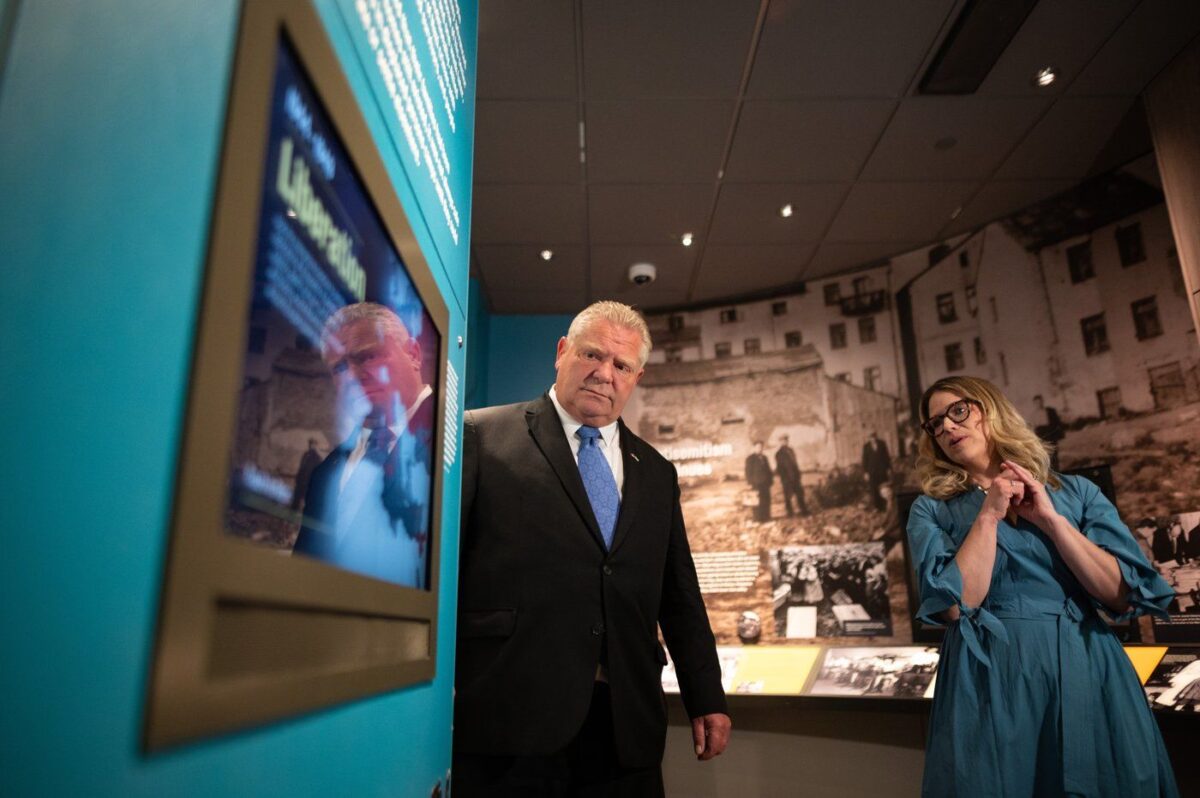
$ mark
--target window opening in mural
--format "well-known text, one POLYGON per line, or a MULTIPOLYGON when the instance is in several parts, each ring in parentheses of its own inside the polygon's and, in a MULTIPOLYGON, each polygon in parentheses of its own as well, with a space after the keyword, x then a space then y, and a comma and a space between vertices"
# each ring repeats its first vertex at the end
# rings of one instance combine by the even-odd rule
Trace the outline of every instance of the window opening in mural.
POLYGON ((830 343, 832 349, 841 349, 847 346, 846 324, 841 322, 829 325, 830 343))
POLYGON ((1084 318, 1080 321, 1086 355, 1091 356, 1109 351, 1110 347, 1107 334, 1107 329, 1104 314, 1103 313, 1084 318))
POLYGON ((831 306, 840 304, 840 285, 837 283, 829 283, 824 286, 824 305, 831 306))
POLYGON ((1115 234, 1121 265, 1127 267, 1145 261, 1146 257, 1140 223, 1135 223, 1130 225, 1117 228, 1115 234))
POLYGON ((1108 419, 1115 419, 1120 415, 1121 409, 1121 393, 1119 387, 1113 386, 1097 391, 1097 397, 1101 418, 1108 419))
POLYGON ((953 342, 955 343, 946 344, 944 348, 947 371, 957 371, 963 369, 965 364, 961 342, 953 342))
POLYGON ((876 332, 875 319, 872 315, 865 317, 861 317, 858 321, 860 343, 864 344, 871 343, 876 341, 876 332))
POLYGON ((1148 374, 1155 408, 1161 410, 1168 409, 1182 405, 1187 402, 1186 387, 1182 370, 1179 362, 1174 362, 1149 369, 1148 374))
POLYGON ((864 378, 863 387, 869 390, 879 390, 881 383, 881 368, 878 366, 869 366, 864 369, 864 378))
POLYGON ((1159 317, 1156 298, 1152 297, 1144 298, 1131 303, 1131 309, 1138 340, 1144 340, 1162 335, 1163 332, 1159 317))
POLYGON ((1088 240, 1068 248, 1066 253, 1071 282, 1075 284, 1083 282, 1094 277, 1091 240, 1088 240))
POLYGON ((944 324, 956 321, 958 317, 956 311, 953 293, 943 293, 936 296, 938 318, 940 323, 944 324))

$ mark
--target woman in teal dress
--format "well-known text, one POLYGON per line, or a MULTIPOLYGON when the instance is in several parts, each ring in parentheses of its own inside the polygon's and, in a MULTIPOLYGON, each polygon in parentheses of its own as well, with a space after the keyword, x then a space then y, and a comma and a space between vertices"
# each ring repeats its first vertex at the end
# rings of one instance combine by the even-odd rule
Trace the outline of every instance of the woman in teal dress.
POLYGON ((1050 453, 995 385, 978 378, 952 377, 938 381, 925 392, 920 406, 924 431, 918 466, 924 494, 912 507, 907 529, 920 586, 919 619, 948 626, 937 674, 922 795, 967 798, 1033 796, 1178 796, 1178 791, 1160 735, 1133 666, 1097 610, 1120 621, 1148 611, 1160 615, 1174 593, 1149 564, 1111 504, 1089 480, 1050 472, 1050 453))

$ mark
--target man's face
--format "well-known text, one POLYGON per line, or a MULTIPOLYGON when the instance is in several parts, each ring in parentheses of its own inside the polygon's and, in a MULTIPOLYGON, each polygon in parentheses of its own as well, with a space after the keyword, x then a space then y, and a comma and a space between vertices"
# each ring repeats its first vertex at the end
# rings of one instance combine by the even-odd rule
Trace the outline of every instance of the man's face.
POLYGON ((559 402, 575 419, 591 426, 602 427, 614 422, 619 416, 645 370, 639 367, 641 340, 637 332, 600 319, 587 327, 573 344, 564 337, 558 342, 555 365, 557 373, 555 391, 559 402))
POLYGON ((357 397, 362 396, 370 403, 372 415, 382 415, 390 422, 402 417, 421 389, 419 345, 406 335, 402 341, 397 334, 386 334, 373 321, 361 320, 350 323, 337 332, 327 348, 325 360, 332 373, 340 396, 352 400, 347 406, 358 404, 357 397))

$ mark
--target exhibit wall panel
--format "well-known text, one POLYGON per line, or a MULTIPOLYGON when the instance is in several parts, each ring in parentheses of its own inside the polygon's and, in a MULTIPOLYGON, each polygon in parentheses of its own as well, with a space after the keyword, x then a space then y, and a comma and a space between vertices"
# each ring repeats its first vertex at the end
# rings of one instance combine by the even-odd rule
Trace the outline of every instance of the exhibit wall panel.
POLYGON ((487 322, 488 353, 486 371, 487 395, 483 406, 499 405, 530 400, 548 390, 555 380, 554 360, 557 341, 566 334, 573 315, 492 315, 487 322))
MULTIPOLYGON (((0 397, 0 435, 7 453, 0 470, 5 497, 0 512, 7 550, 0 562, 0 590, 6 638, 1 654, 5 744, 0 751, 0 791, 13 795, 428 795, 449 769, 459 481, 456 450, 445 479, 437 676, 433 682, 152 755, 143 752, 143 724, 199 299, 208 244, 240 7, 235 0, 199 4, 19 2, 0 97, 0 351, 8 370, 0 397)), ((463 375, 465 322, 466 254, 440 248, 388 129, 339 2, 314 2, 450 311, 449 367, 463 375)), ((461 10, 467 68, 465 129, 473 127, 475 7, 465 2, 461 10)), ((470 144, 450 154, 470 182, 470 144)), ((460 429, 462 398, 458 393, 447 425, 460 429)))

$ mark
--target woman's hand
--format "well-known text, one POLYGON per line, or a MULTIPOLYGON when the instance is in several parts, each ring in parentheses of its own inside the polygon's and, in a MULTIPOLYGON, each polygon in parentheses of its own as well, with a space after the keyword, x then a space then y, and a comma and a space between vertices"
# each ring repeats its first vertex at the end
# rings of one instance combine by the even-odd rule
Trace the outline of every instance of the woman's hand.
POLYGON ((1012 504, 1018 516, 1032 523, 1046 533, 1050 533, 1055 523, 1060 517, 1051 500, 1044 484, 1038 482, 1027 469, 1010 461, 1004 461, 1003 467, 1023 485, 1023 496, 1012 504))
POLYGON ((1001 474, 994 479, 986 493, 986 497, 980 511, 980 515, 986 515, 997 522, 1007 517, 1015 509, 1025 496, 1025 484, 1005 463, 1002 467, 1001 474))

